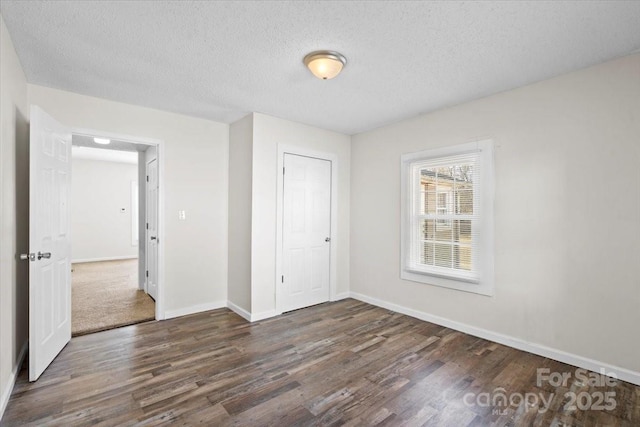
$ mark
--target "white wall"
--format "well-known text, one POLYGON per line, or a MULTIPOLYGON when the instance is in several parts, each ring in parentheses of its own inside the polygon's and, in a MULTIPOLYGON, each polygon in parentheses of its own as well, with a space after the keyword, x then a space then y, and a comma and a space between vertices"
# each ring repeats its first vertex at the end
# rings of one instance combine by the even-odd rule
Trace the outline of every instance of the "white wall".
POLYGON ((27 87, 25 77, 4 22, 0 15, 0 227, 0 417, 1 417, 9 397, 17 370, 21 350, 25 347, 28 336, 28 262, 16 260, 17 253, 28 253, 28 187, 29 183, 27 87))
POLYGON ((640 55, 633 55, 563 76, 353 136, 351 174, 351 290, 356 293, 425 313, 623 368, 640 373, 640 341, 637 328, 640 323, 640 63, 640 55), (496 143, 495 252, 495 297, 489 297, 400 280, 400 181, 400 156, 404 153, 457 144, 491 137, 496 143))
POLYGON ((225 304, 227 297, 228 132, 228 125, 220 123, 72 93, 34 85, 28 85, 29 102, 40 106, 60 122, 71 127, 84 128, 133 136, 164 140, 161 153, 164 158, 165 235, 160 237, 165 253, 165 309, 172 314, 189 312, 191 307, 201 309, 225 304), (178 220, 178 210, 186 210, 186 221, 178 220))
POLYGON ((277 148, 279 143, 337 155, 338 181, 338 213, 337 264, 337 294, 343 294, 349 291, 349 268, 350 162, 351 149, 349 136, 257 113, 253 113, 253 136, 252 217, 252 250, 251 254, 252 278, 252 314, 259 315, 275 312, 275 280, 276 262, 275 258, 276 238, 276 200, 277 164, 277 148))
POLYGON ((251 248, 252 188, 252 178, 253 120, 253 115, 251 114, 230 125, 229 158, 229 238, 228 273, 228 300, 233 304, 251 314, 251 248))
POLYGON ((138 245, 132 245, 132 222, 131 182, 138 182, 138 164, 72 158, 72 213, 71 217, 72 233, 72 262, 91 260, 133 258, 138 258, 138 245))

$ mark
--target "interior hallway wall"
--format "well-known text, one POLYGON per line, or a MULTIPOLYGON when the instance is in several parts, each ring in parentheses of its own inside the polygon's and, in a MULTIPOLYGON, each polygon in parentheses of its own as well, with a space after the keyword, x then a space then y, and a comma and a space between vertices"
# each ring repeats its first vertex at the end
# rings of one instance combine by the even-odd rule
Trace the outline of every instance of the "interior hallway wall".
POLYGON ((72 158, 72 213, 71 217, 72 243, 72 262, 115 259, 138 258, 138 244, 132 244, 132 229, 134 225, 132 219, 132 212, 134 208, 132 204, 131 183, 138 184, 138 165, 130 163, 72 158))

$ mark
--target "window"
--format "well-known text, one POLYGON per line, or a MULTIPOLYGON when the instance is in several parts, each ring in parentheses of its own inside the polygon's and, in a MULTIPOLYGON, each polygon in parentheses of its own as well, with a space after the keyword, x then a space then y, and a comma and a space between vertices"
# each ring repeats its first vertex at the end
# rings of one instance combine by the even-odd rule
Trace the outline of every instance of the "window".
POLYGON ((481 141, 457 146, 402 155, 402 254, 401 277, 405 279, 488 295, 492 294, 493 284, 493 141, 481 141))

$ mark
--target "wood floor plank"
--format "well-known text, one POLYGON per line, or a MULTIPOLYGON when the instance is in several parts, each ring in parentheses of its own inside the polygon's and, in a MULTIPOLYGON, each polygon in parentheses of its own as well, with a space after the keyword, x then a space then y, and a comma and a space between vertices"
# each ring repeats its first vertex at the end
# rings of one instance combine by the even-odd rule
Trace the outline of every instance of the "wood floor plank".
POLYGON ((1 423, 5 426, 138 426, 176 425, 255 426, 377 425, 382 426, 640 426, 640 387, 619 381, 614 385, 598 386, 580 381, 574 376, 577 368, 360 302, 349 299, 299 310, 252 324, 225 308, 160 322, 152 322, 74 338, 35 384, 28 382, 28 366, 23 366, 1 423), (603 410, 569 408, 571 393, 585 397, 607 392, 614 396, 615 407, 603 410), (564 385, 536 381, 539 368, 571 377, 564 385), (495 399, 502 393, 507 397, 529 394, 537 401, 503 402, 495 399))

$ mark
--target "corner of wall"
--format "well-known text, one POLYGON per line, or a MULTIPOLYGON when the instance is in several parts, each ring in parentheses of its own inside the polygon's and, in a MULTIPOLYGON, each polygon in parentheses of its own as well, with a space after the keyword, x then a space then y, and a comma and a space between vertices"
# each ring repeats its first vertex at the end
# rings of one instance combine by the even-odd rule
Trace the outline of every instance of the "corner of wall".
POLYGON ((228 213, 227 222, 228 226, 227 277, 227 299, 230 303, 229 307, 243 316, 242 312, 251 312, 251 227, 252 195, 253 133, 253 113, 252 113, 231 124, 229 128, 228 195, 228 213))
POLYGON ((28 341, 25 341, 20 348, 21 348, 17 358, 17 362, 12 371, 8 382, 2 387, 0 397, 0 420, 1 420, 9 401, 16 381, 24 361, 27 354, 28 346, 28 341))
POLYGON ((0 186, 3 190, 0 196, 0 222, 2 226, 2 236, 0 236, 0 257, 2 265, 0 275, 0 419, 3 413, 9 398, 26 351, 28 336, 28 265, 17 260, 17 254, 28 251, 28 192, 29 168, 29 136, 27 90, 27 84, 23 69, 15 50, 3 17, 0 14, 0 127, 2 131, 0 137, 0 186))

